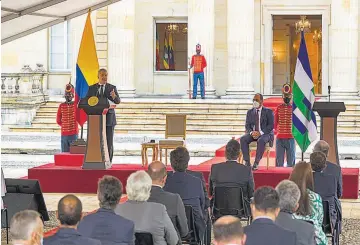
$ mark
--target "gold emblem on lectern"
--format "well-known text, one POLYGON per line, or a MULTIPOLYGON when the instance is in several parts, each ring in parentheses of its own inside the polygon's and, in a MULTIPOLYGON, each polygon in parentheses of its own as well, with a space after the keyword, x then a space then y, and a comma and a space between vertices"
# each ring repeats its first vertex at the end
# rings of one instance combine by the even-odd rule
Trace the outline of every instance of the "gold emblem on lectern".
POLYGON ((98 97, 94 96, 91 96, 88 100, 88 105, 91 106, 96 106, 97 105, 99 101, 98 97))

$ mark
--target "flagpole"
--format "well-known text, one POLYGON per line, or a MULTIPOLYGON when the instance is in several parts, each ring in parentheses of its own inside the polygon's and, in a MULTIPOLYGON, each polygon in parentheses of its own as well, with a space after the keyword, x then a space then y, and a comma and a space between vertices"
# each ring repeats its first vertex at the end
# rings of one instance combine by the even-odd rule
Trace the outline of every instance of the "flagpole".
POLYGON ((188 65, 189 63, 188 70, 188 79, 189 93, 189 99, 191 99, 191 70, 190 59, 188 56, 188 65))
POLYGON ((81 132, 80 139, 83 139, 83 126, 81 126, 81 132))
POLYGON ((304 152, 302 150, 301 155, 301 161, 304 161, 304 152))

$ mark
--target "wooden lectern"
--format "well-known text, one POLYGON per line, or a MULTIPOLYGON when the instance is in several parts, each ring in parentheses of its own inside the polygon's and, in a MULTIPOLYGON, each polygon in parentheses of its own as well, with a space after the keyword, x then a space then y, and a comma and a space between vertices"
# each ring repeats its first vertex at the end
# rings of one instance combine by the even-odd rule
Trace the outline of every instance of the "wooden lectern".
POLYGON ((107 169, 111 167, 111 164, 108 151, 106 133, 106 114, 109 108, 114 108, 115 104, 110 106, 109 102, 107 98, 101 98, 94 96, 86 97, 80 100, 78 107, 84 110, 88 116, 87 125, 88 123, 87 134, 87 140, 86 149, 83 166, 81 167, 84 169, 107 169))
POLYGON ((345 104, 342 102, 314 102, 313 110, 318 112, 321 118, 320 139, 326 141, 330 147, 329 152, 328 161, 339 164, 339 159, 337 141, 337 117, 340 112, 345 112, 346 110, 345 104))

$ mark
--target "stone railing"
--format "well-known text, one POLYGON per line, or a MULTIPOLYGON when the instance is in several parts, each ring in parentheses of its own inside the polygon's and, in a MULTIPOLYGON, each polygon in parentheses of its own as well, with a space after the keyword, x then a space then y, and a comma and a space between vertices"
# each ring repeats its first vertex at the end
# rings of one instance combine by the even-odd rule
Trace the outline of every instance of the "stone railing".
POLYGON ((44 82, 46 82, 47 73, 40 64, 37 64, 37 68, 34 71, 27 65, 24 66, 19 73, 1 73, 1 92, 2 96, 35 95, 40 94, 44 94, 44 82))

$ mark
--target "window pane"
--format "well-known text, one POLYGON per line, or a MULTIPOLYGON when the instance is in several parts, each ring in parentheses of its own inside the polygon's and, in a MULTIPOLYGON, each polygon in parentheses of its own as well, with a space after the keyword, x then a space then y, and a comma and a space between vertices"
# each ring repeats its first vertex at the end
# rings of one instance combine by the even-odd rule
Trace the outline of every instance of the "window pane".
POLYGON ((58 53, 63 54, 64 52, 64 37, 52 37, 51 40, 51 53, 58 53))
POLYGON ((64 23, 60 23, 56 25, 51 27, 51 36, 64 36, 64 23))
POLYGON ((64 55, 62 54, 52 54, 51 57, 51 69, 59 70, 63 70, 65 69, 64 64, 64 55))
POLYGON ((72 65, 72 55, 73 54, 69 53, 67 55, 67 69, 70 69, 71 71, 72 65))
POLYGON ((187 54, 187 23, 156 23, 156 32, 155 41, 158 45, 155 46, 155 59, 155 70, 168 71, 174 70, 177 71, 187 71, 187 65, 188 61, 187 54), (156 62, 160 63, 159 65, 160 69, 157 69, 156 62), (172 28, 173 31, 169 31, 169 27, 172 28), (163 64, 169 64, 168 68, 163 64), (169 50, 170 46, 172 47, 172 51, 169 50), (166 42, 164 41, 166 36, 166 42), (172 45, 170 44, 172 39, 172 45))

